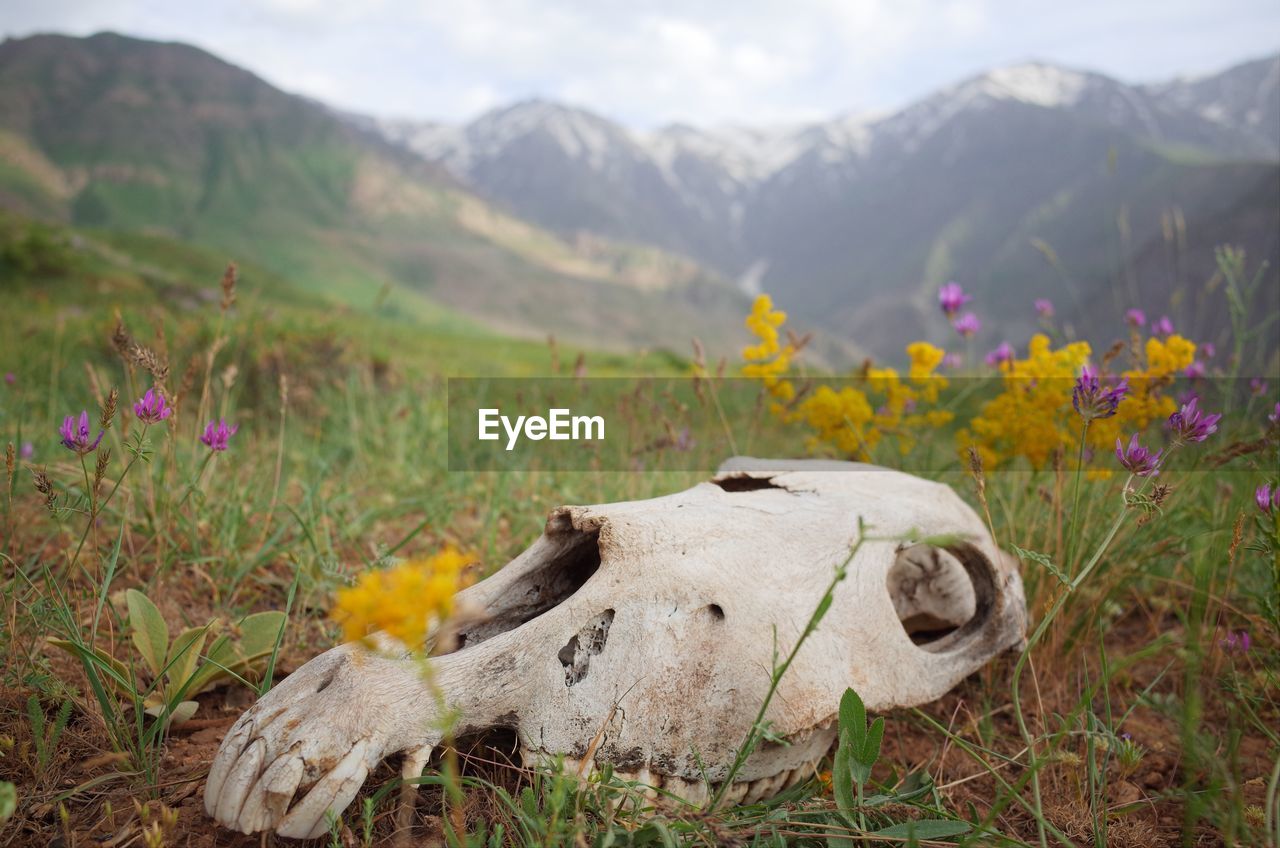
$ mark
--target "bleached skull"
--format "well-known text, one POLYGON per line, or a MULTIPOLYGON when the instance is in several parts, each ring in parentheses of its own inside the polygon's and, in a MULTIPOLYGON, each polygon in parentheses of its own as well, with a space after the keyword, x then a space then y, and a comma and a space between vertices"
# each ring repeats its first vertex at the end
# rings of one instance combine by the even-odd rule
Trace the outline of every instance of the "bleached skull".
MULTIPOLYGON (((846 687, 857 690, 871 710, 935 700, 997 653, 1022 643, 1026 608, 1015 561, 997 550, 980 518, 947 486, 885 469, 845 463, 735 459, 708 482, 653 500, 554 509, 539 540, 498 572, 464 592, 462 598, 488 615, 461 635, 459 650, 433 659, 435 679, 449 706, 461 714, 460 734, 501 727, 514 729, 527 762, 562 753, 573 768, 613 764, 617 773, 697 802, 724 778, 765 697, 775 653, 789 653, 863 524, 876 538, 955 534, 945 548, 877 540, 862 545, 823 620, 783 678, 765 719, 789 744, 767 742, 750 757, 724 796, 733 802, 761 799, 807 777, 835 740, 835 712, 846 687)), ((441 737, 434 700, 414 662, 375 655, 346 644, 309 661, 245 713, 227 734, 209 773, 205 809, 223 825, 248 833, 274 828, 283 837, 316 837, 326 827, 326 812, 339 813, 350 803, 373 767, 388 756, 403 752, 405 774, 418 776, 441 737)))

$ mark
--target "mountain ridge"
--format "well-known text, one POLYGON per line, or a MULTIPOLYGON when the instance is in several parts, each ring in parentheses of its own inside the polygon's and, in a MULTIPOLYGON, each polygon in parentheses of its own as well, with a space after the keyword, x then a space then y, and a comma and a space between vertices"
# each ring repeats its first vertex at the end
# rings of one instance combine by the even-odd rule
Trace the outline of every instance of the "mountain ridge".
MULTIPOLYGON (((1280 65, 1280 53, 1201 78, 1134 87, 1104 75, 1037 62, 1020 63, 969 77, 889 113, 841 116, 828 121, 770 130, 746 127, 710 130, 679 124, 639 134, 592 112, 544 100, 502 106, 461 127, 431 126, 429 142, 415 142, 412 124, 379 125, 388 138, 435 160, 484 196, 558 232, 587 231, 654 244, 688 255, 736 280, 746 293, 766 288, 791 310, 884 354, 893 341, 877 322, 849 318, 875 302, 878 310, 911 315, 910 328, 943 341, 946 329, 929 312, 928 292, 953 275, 996 302, 990 316, 1011 332, 1035 328, 1029 301, 1013 309, 1011 285, 1053 297, 1062 275, 1046 263, 1040 245, 1058 249, 1071 273, 1086 279, 1092 301, 1130 272, 1125 263, 1159 253, 1147 244, 1162 233, 1162 217, 1176 213, 1192 227, 1216 226, 1215 214, 1241 215, 1240 238, 1256 257, 1275 260, 1280 246, 1239 198, 1260 202, 1252 188, 1280 181, 1280 119, 1268 126, 1280 65)), ((1065 317, 1085 327, 1102 317, 1086 307, 1065 317)), ((1211 250, 1180 267, 1211 268, 1211 250)))

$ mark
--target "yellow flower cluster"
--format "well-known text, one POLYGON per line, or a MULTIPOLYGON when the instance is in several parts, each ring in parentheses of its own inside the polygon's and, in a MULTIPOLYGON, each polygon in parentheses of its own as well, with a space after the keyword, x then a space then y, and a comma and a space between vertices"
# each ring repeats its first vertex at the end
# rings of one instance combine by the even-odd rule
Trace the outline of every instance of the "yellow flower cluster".
POLYGON ((361 640, 380 629, 412 650, 422 650, 431 629, 448 618, 454 610, 454 596, 465 584, 464 567, 475 561, 474 557, 464 554, 451 545, 429 557, 406 561, 393 567, 364 573, 353 586, 338 591, 330 617, 342 627, 344 636, 348 641, 361 640))
POLYGON ((934 373, 946 354, 940 349, 925 342, 916 342, 906 347, 910 365, 906 382, 893 368, 867 367, 853 385, 834 387, 821 383, 798 399, 794 384, 785 378, 796 350, 792 344, 781 345, 779 331, 786 319, 785 313, 775 310, 768 295, 759 295, 745 325, 760 341, 744 349, 744 376, 759 379, 776 401, 772 410, 786 421, 802 422, 813 431, 808 441, 811 450, 825 443, 843 455, 867 461, 876 447, 889 437, 904 456, 916 446, 919 430, 946 425, 953 415, 944 410, 921 408, 923 404, 935 404, 947 381, 934 373))
MULTIPOLYGON (((867 365, 857 377, 840 386, 820 383, 798 391, 788 375, 796 347, 781 342, 780 331, 787 318, 766 295, 759 295, 745 324, 759 342, 744 349, 743 375, 760 380, 775 400, 772 411, 785 421, 803 423, 812 432, 807 441, 811 450, 825 445, 846 456, 867 461, 879 445, 891 440, 903 456, 915 449, 921 431, 943 427, 953 420, 952 412, 938 407, 940 393, 948 381, 935 373, 944 358, 944 351, 921 340, 906 347, 910 364, 905 381, 895 369, 867 365)), ((1083 422, 1072 406, 1072 389, 1092 353, 1088 342, 1068 343, 1054 350, 1048 337, 1039 333, 1030 340, 1026 357, 1000 363, 1001 392, 955 435, 962 457, 970 446, 976 446, 985 468, 994 468, 1022 456, 1035 468, 1045 467, 1059 451, 1074 455, 1083 422)), ((1176 376, 1194 362, 1196 345, 1179 335, 1149 339, 1132 351, 1133 367, 1106 379, 1127 381, 1128 391, 1113 417, 1092 420, 1087 435, 1089 448, 1096 454, 1110 453, 1118 436, 1141 431, 1177 410, 1175 401, 1164 392, 1176 376)))
MULTIPOLYGON (((1078 444, 1082 422, 1071 404, 1073 384, 1091 355, 1091 348, 1085 341, 1068 344, 1054 351, 1047 336, 1037 335, 1030 340, 1027 358, 1010 360, 1002 369, 1003 392, 983 406, 979 415, 957 433, 957 444, 962 453, 971 445, 976 446, 987 469, 1021 456, 1037 469, 1046 466, 1059 449, 1070 455, 1078 444)), ((1195 357, 1195 345, 1181 336, 1172 335, 1165 340, 1148 339, 1134 366, 1112 379, 1125 379, 1130 391, 1120 403, 1114 416, 1093 420, 1088 432, 1088 447, 1098 454, 1111 451, 1118 436, 1145 430, 1152 422, 1166 417, 1177 409, 1174 399, 1162 393, 1175 375, 1190 365, 1195 357)))
POLYGON ((745 320, 745 325, 759 340, 757 344, 744 348, 742 355, 747 364, 742 368, 744 376, 761 380, 772 396, 783 402, 790 401, 794 396, 794 385, 781 377, 787 373, 796 350, 792 343, 782 344, 779 329, 786 320, 786 313, 773 308, 772 300, 767 294, 760 294, 754 301, 752 310, 745 320))

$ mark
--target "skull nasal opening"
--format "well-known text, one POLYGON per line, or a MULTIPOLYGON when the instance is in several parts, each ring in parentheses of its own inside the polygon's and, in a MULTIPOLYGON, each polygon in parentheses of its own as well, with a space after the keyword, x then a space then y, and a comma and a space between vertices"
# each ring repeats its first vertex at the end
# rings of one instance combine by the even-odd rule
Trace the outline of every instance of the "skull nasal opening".
POLYGON ((515 629, 554 608, 576 593, 600 568, 599 528, 582 529, 566 527, 547 537, 553 544, 540 562, 533 565, 504 592, 486 611, 486 618, 458 635, 458 648, 472 646, 502 633, 515 629))
POLYGON ((897 615, 910 640, 924 650, 939 651, 947 649, 954 641, 948 638, 975 618, 980 606, 979 591, 968 568, 951 551, 925 544, 916 544, 899 551, 887 578, 887 586, 897 615))

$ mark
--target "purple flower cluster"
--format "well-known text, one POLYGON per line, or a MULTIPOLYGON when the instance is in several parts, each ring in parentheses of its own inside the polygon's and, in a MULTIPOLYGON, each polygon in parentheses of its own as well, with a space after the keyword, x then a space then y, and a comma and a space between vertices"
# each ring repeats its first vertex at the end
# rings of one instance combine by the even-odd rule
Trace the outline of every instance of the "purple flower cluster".
POLYGON ((981 321, 974 313, 968 312, 953 321, 952 326, 963 338, 969 338, 981 330, 981 321))
POLYGON ((238 425, 228 425, 223 419, 216 422, 210 420, 199 440, 213 451, 218 452, 227 451, 229 440, 238 430, 238 425))
POLYGON ((143 398, 136 402, 133 407, 135 415, 139 421, 149 424, 157 424, 168 418, 172 413, 172 408, 167 403, 162 394, 151 388, 145 394, 143 398))
POLYGON ((1135 308, 1127 310, 1125 314, 1125 319, 1129 326, 1133 328, 1140 328, 1146 324, 1146 316, 1144 311, 1140 309, 1135 308))
POLYGON ((1162 452, 1158 450, 1153 452, 1139 444, 1139 435, 1134 433, 1127 447, 1123 446, 1122 439, 1116 438, 1116 455, 1121 465, 1133 475, 1141 477, 1157 476, 1159 472, 1159 465, 1162 452))
POLYGON ((1078 414, 1087 421, 1114 416, 1120 402, 1128 392, 1127 380, 1122 380, 1117 384, 1108 386, 1103 384, 1095 371, 1086 365, 1074 386, 1072 397, 1073 406, 1078 414))
POLYGON ((66 417, 59 431, 62 445, 78 455, 83 456, 96 450, 104 435, 104 431, 100 430, 95 438, 91 438, 90 420, 87 411, 82 411, 78 420, 74 415, 66 417))
POLYGON ((950 318, 954 316, 965 304, 972 300, 971 296, 964 292, 961 286, 953 281, 942 286, 939 291, 939 304, 944 314, 950 318))
POLYGON ((1217 424, 1222 419, 1222 414, 1206 414, 1197 408, 1198 398, 1192 397, 1187 403, 1169 417, 1168 426, 1176 440, 1183 442, 1203 442, 1217 430, 1217 424))
POLYGON ((1274 511, 1280 510, 1280 483, 1273 488, 1272 484, 1268 483, 1264 483, 1257 488, 1255 492, 1255 501, 1259 510, 1266 514, 1270 515, 1274 511))
POLYGON ((1167 337, 1174 334, 1175 330, 1171 320, 1168 316, 1162 316, 1160 319, 1152 323, 1151 330, 1153 334, 1162 337, 1167 337))
POLYGON ((1055 314, 1054 304, 1049 300, 1044 298, 1039 298, 1034 301, 1034 309, 1041 318, 1047 320, 1053 318, 1055 314))
POLYGON ((1002 342, 997 348, 987 354, 985 358, 986 364, 996 367, 1012 361, 1014 355, 1014 351, 1011 345, 1007 342, 1002 342))
POLYGON ((1229 632, 1219 643, 1226 653, 1248 653, 1251 647, 1251 640, 1247 631, 1229 632))

